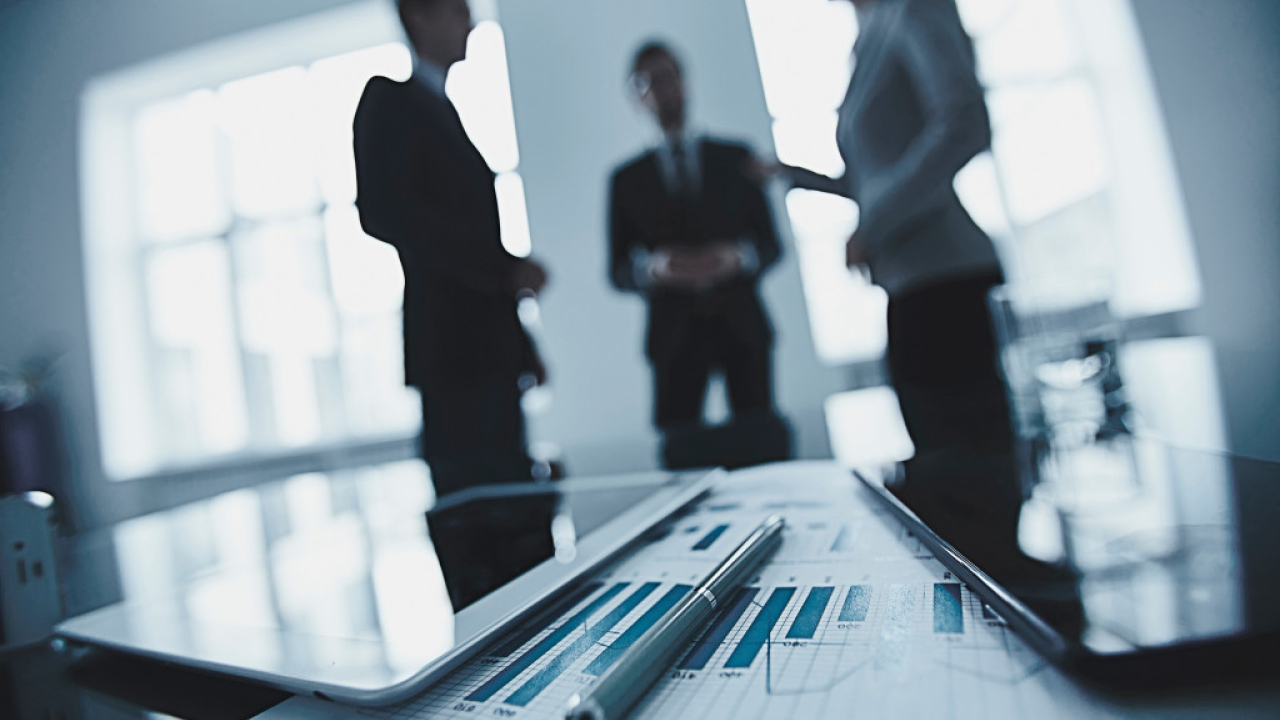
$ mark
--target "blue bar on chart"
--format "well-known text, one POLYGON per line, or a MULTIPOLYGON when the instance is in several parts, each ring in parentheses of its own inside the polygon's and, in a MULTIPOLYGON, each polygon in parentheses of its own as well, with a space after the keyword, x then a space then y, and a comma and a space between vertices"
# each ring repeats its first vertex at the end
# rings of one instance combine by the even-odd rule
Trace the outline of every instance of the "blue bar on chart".
POLYGON ((691 548, 696 551, 701 551, 710 548, 723 533, 729 528, 729 524, 718 525, 704 536, 691 548))
POLYGON ((692 590, 692 585, 676 585, 667 592, 619 637, 615 640, 591 662, 585 670, 586 674, 599 676, 621 657, 624 652, 655 625, 658 621, 692 590))
POLYGON ((814 637, 821 618, 834 592, 834 587, 814 587, 809 592, 786 636, 790 639, 810 639, 814 637))
POLYGON ((769 639, 770 633, 797 590, 793 587, 779 587, 773 591, 742 637, 724 665, 725 669, 737 669, 748 668, 769 639))
POLYGON ((465 699, 476 702, 483 702, 488 700, 525 670, 534 664, 580 627, 584 626, 587 619, 624 590, 629 583, 621 582, 615 584, 580 611, 564 622, 535 645, 474 690, 465 699))
POLYGON ((841 528, 834 541, 830 549, 831 552, 846 552, 852 549, 852 536, 851 525, 845 524, 841 528))
POLYGON ((594 624, 586 628, 585 633, 539 670, 513 693, 505 699, 504 703, 521 707, 525 706, 557 679, 576 661, 592 648, 617 624, 659 587, 659 582, 649 582, 641 586, 616 607, 594 624))
POLYGON ((841 622, 865 622, 868 612, 872 590, 871 586, 857 585, 850 588, 837 619, 841 622))
POLYGON ((488 654, 493 657, 506 657, 517 651, 544 629, 603 586, 602 582, 591 582, 568 594, 534 617, 509 636, 497 647, 488 654))
POLYGON ((716 650, 751 604, 760 588, 744 587, 737 592, 727 609, 723 612, 678 665, 678 669, 693 670, 703 670, 716 650))
POLYGON ((964 632, 961 600, 960 585, 955 583, 939 583, 934 585, 933 606, 933 629, 935 633, 960 634, 964 632))

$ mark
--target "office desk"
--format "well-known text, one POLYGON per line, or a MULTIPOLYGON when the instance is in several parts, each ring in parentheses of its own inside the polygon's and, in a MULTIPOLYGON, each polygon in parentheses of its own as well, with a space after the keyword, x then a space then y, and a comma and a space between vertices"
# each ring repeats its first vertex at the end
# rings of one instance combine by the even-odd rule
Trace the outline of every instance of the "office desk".
MULTIPOLYGON (((120 600, 164 598, 158 605, 207 617, 320 627, 358 638, 371 627, 394 628, 414 621, 411 613, 434 601, 448 614, 449 604, 423 515, 435 502, 425 467, 416 460, 328 474, 311 473, 220 496, 58 541, 60 578, 69 613, 74 616, 120 600), (347 597, 339 617, 310 617, 304 598, 319 592, 347 597), (378 590, 391 581, 398 598, 410 593, 417 605, 377 606, 378 590)), ((0 653, 0 720, 93 720, 97 718, 151 718, 153 713, 200 720, 247 719, 288 697, 286 693, 190 671, 177 666, 82 648, 57 649, 48 645, 0 653)), ((579 532, 586 532, 649 492, 651 480, 668 478, 668 474, 653 472, 615 478, 627 487, 605 497, 570 496, 561 506, 579 532)), ((290 646, 284 652, 307 652, 290 646)))
MULTIPOLYGON (((20 720, 152 720, 169 716, 193 720, 247 720, 287 699, 285 693, 192 672, 177 667, 99 652, 56 652, 47 646, 0 656, 0 714, 20 720)), ((275 533, 277 545, 294 534, 270 525, 280 519, 271 508, 278 500, 284 517, 291 517, 293 532, 322 516, 341 516, 356 505, 372 517, 396 508, 381 521, 406 528, 410 513, 421 519, 418 505, 430 502, 429 493, 403 468, 371 470, 369 474, 330 479, 326 486, 313 476, 222 498, 143 519, 111 531, 75 539, 70 555, 71 598, 80 604, 104 597, 103 559, 116 551, 140 553, 168 536, 169 548, 186 547, 162 563, 153 555, 142 559, 154 572, 135 578, 137 558, 120 557, 120 584, 126 591, 147 589, 136 584, 167 574, 175 581, 190 581, 176 567, 209 565, 192 536, 200 536, 200 516, 229 518, 227 506, 254 507, 249 495, 258 497, 257 514, 264 518, 265 534, 275 533), (372 485, 376 495, 362 495, 364 482, 372 485), (368 501, 350 506, 345 499, 362 497, 368 501), (298 514, 309 506, 311 521, 298 514), (337 500, 325 508, 322 497, 337 500)), ((1104 716, 1130 718, 1163 717, 1275 717, 1280 710, 1280 687, 1239 687, 1165 693, 1157 697, 1106 697, 1080 687, 1048 668, 1036 682, 1088 700, 1087 706, 1104 716)), ((796 463, 767 470, 783 476, 801 477, 842 473, 833 463, 796 463)), ((277 559, 275 573, 289 575, 287 553, 267 553, 277 559)), ((955 707, 955 717, 973 715, 955 707)), ((321 532, 313 525, 308 533, 321 532)))

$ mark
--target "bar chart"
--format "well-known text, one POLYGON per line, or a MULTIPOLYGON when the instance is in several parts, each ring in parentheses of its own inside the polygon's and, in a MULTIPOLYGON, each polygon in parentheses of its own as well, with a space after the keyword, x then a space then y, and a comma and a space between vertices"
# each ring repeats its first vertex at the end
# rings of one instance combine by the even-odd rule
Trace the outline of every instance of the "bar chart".
MULTIPOLYGON (((589 654, 593 656, 577 671, 590 676, 599 676, 693 588, 689 584, 675 584, 659 593, 662 584, 653 581, 634 585, 625 581, 611 584, 592 583, 569 597, 580 605, 541 633, 521 629, 511 640, 525 639, 525 643, 514 649, 510 641, 498 645, 489 655, 513 658, 465 696, 466 701, 485 702, 497 697, 507 706, 526 707, 589 654), (639 614, 635 612, 651 598, 657 598, 639 614)), ((821 626, 851 630, 850 624, 867 622, 876 588, 868 585, 741 588, 702 636, 694 641, 676 667, 681 670, 695 671, 718 667, 729 671, 750 669, 773 644, 815 639, 821 626)), ((916 591, 932 593, 931 624, 934 634, 963 634, 965 628, 959 583, 937 583, 927 586, 895 585, 884 590, 890 596, 905 597, 916 591)), ((790 651, 802 646, 789 644, 790 651)))
POLYGON ((1004 623, 897 524, 866 505, 813 502, 789 488, 774 488, 777 500, 767 501, 753 488, 712 498, 705 507, 683 516, 626 561, 572 588, 492 643, 479 656, 418 697, 396 706, 358 711, 381 720, 478 717, 559 717, 567 701, 620 662, 761 520, 765 510, 787 514, 782 548, 755 575, 719 602, 717 611, 678 653, 669 673, 659 680, 632 717, 699 720, 782 717, 846 717, 853 706, 868 716, 939 714, 963 699, 987 707, 1019 708, 1016 689, 1044 666, 1008 632, 1004 623), (882 689, 909 681, 898 696, 882 689), (884 704, 866 707, 868 696, 884 704))
POLYGON ((698 551, 705 551, 712 547, 716 542, 730 527, 728 524, 721 524, 716 526, 694 544, 691 550, 698 551))
MULTIPOLYGON (((875 587, 867 585, 854 585, 845 587, 828 586, 759 588, 749 587, 741 589, 726 608, 693 644, 677 667, 683 670, 705 670, 719 650, 723 669, 740 669, 750 668, 764 648, 772 643, 815 639, 821 626, 846 631, 857 629, 855 624, 867 622, 875 587)), ((949 635, 964 634, 964 619, 961 603, 962 586, 958 583, 936 583, 929 586, 893 585, 883 589, 885 594, 900 599, 888 601, 900 606, 915 592, 929 590, 933 598, 931 621, 933 633, 949 635)))
POLYGON ((745 631, 737 642, 723 667, 734 669, 749 667, 760 652, 769 641, 775 625, 782 615, 786 607, 796 592, 796 588, 782 587, 771 591, 765 604, 760 608, 745 631))
MULTIPOLYGON (((1003 622, 964 586, 940 572, 934 581, 764 586, 745 587, 680 659, 675 672, 660 683, 638 716, 656 718, 699 718, 708 708, 697 700, 710 695, 731 706, 714 709, 707 717, 847 717, 848 707, 860 707, 869 693, 881 698, 885 678, 928 676, 934 684, 955 674, 966 676, 966 684, 978 677, 1006 692, 1044 667, 1009 634, 1003 622), (694 708, 686 713, 674 712, 683 707, 694 708), (845 697, 850 706, 833 699, 845 697)), ((941 692, 937 685, 926 685, 918 691, 930 696, 941 692)), ((1004 697, 988 689, 985 698, 1004 697)))

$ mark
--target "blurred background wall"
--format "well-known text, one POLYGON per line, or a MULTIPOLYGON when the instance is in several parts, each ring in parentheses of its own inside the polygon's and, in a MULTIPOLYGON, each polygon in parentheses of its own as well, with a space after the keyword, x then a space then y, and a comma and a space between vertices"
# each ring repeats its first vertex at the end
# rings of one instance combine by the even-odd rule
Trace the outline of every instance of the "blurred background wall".
POLYGON ((1133 0, 1171 141, 1197 251, 1203 286, 1203 306, 1193 317, 1193 331, 1207 336, 1215 343, 1230 443, 1235 452, 1280 460, 1280 428, 1275 411, 1280 398, 1280 220, 1280 42, 1280 3, 1264 0, 1133 0))
MULTIPOLYGON (((651 376, 643 357, 644 307, 641 298, 616 292, 606 281, 606 212, 608 178, 612 168, 658 141, 658 133, 630 95, 626 81, 634 51, 646 38, 665 37, 682 53, 688 75, 693 128, 749 142, 763 153, 771 153, 770 120, 765 105, 745 4, 739 0, 657 0, 635 3, 586 0, 501 3, 501 18, 508 36, 508 50, 535 254, 549 260, 554 282, 544 299, 545 351, 554 373, 554 405, 537 423, 537 433, 562 445, 572 470, 590 473, 652 466, 656 444, 651 428, 651 376)), ((842 388, 840 373, 818 364, 811 339, 794 247, 786 249, 783 261, 767 276, 762 290, 776 330, 775 379, 777 400, 795 426, 799 457, 830 457, 822 401, 842 388)), ((785 239, 790 233, 782 205, 774 205, 785 239)))

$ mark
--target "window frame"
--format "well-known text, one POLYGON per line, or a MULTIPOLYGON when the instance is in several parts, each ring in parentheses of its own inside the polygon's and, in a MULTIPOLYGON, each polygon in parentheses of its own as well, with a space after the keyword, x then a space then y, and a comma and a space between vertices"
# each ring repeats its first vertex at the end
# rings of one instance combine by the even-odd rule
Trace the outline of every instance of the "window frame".
MULTIPOLYGON (((255 382, 241 328, 244 308, 237 276, 237 238, 255 229, 288 220, 315 219, 323 223, 329 211, 349 208, 318 192, 315 206, 268 218, 248 219, 235 214, 215 233, 200 233, 153 242, 144 237, 134 178, 140 177, 132 131, 142 108, 226 83, 293 66, 309 67, 320 60, 405 40, 393 7, 378 0, 367 1, 232 36, 94 79, 82 95, 81 161, 85 278, 101 467, 105 481, 182 488, 158 494, 187 501, 301 472, 329 472, 368 464, 417 458, 417 429, 379 433, 327 435, 301 446, 254 443, 261 420, 250 405, 245 408, 246 441, 240 449, 181 457, 160 434, 164 416, 162 391, 151 382, 163 348, 150 329, 150 291, 145 282, 148 264, 160 254, 194 243, 215 242, 225 251, 229 267, 230 310, 238 366, 246 398, 268 393, 255 382)), ((329 253, 323 248, 325 292, 335 302, 329 253)), ((476 21, 496 20, 496 7, 480 2, 476 21)), ((160 506, 140 508, 145 513, 176 504, 166 499, 160 506)), ((335 311, 335 321, 341 328, 342 314, 335 311)))

